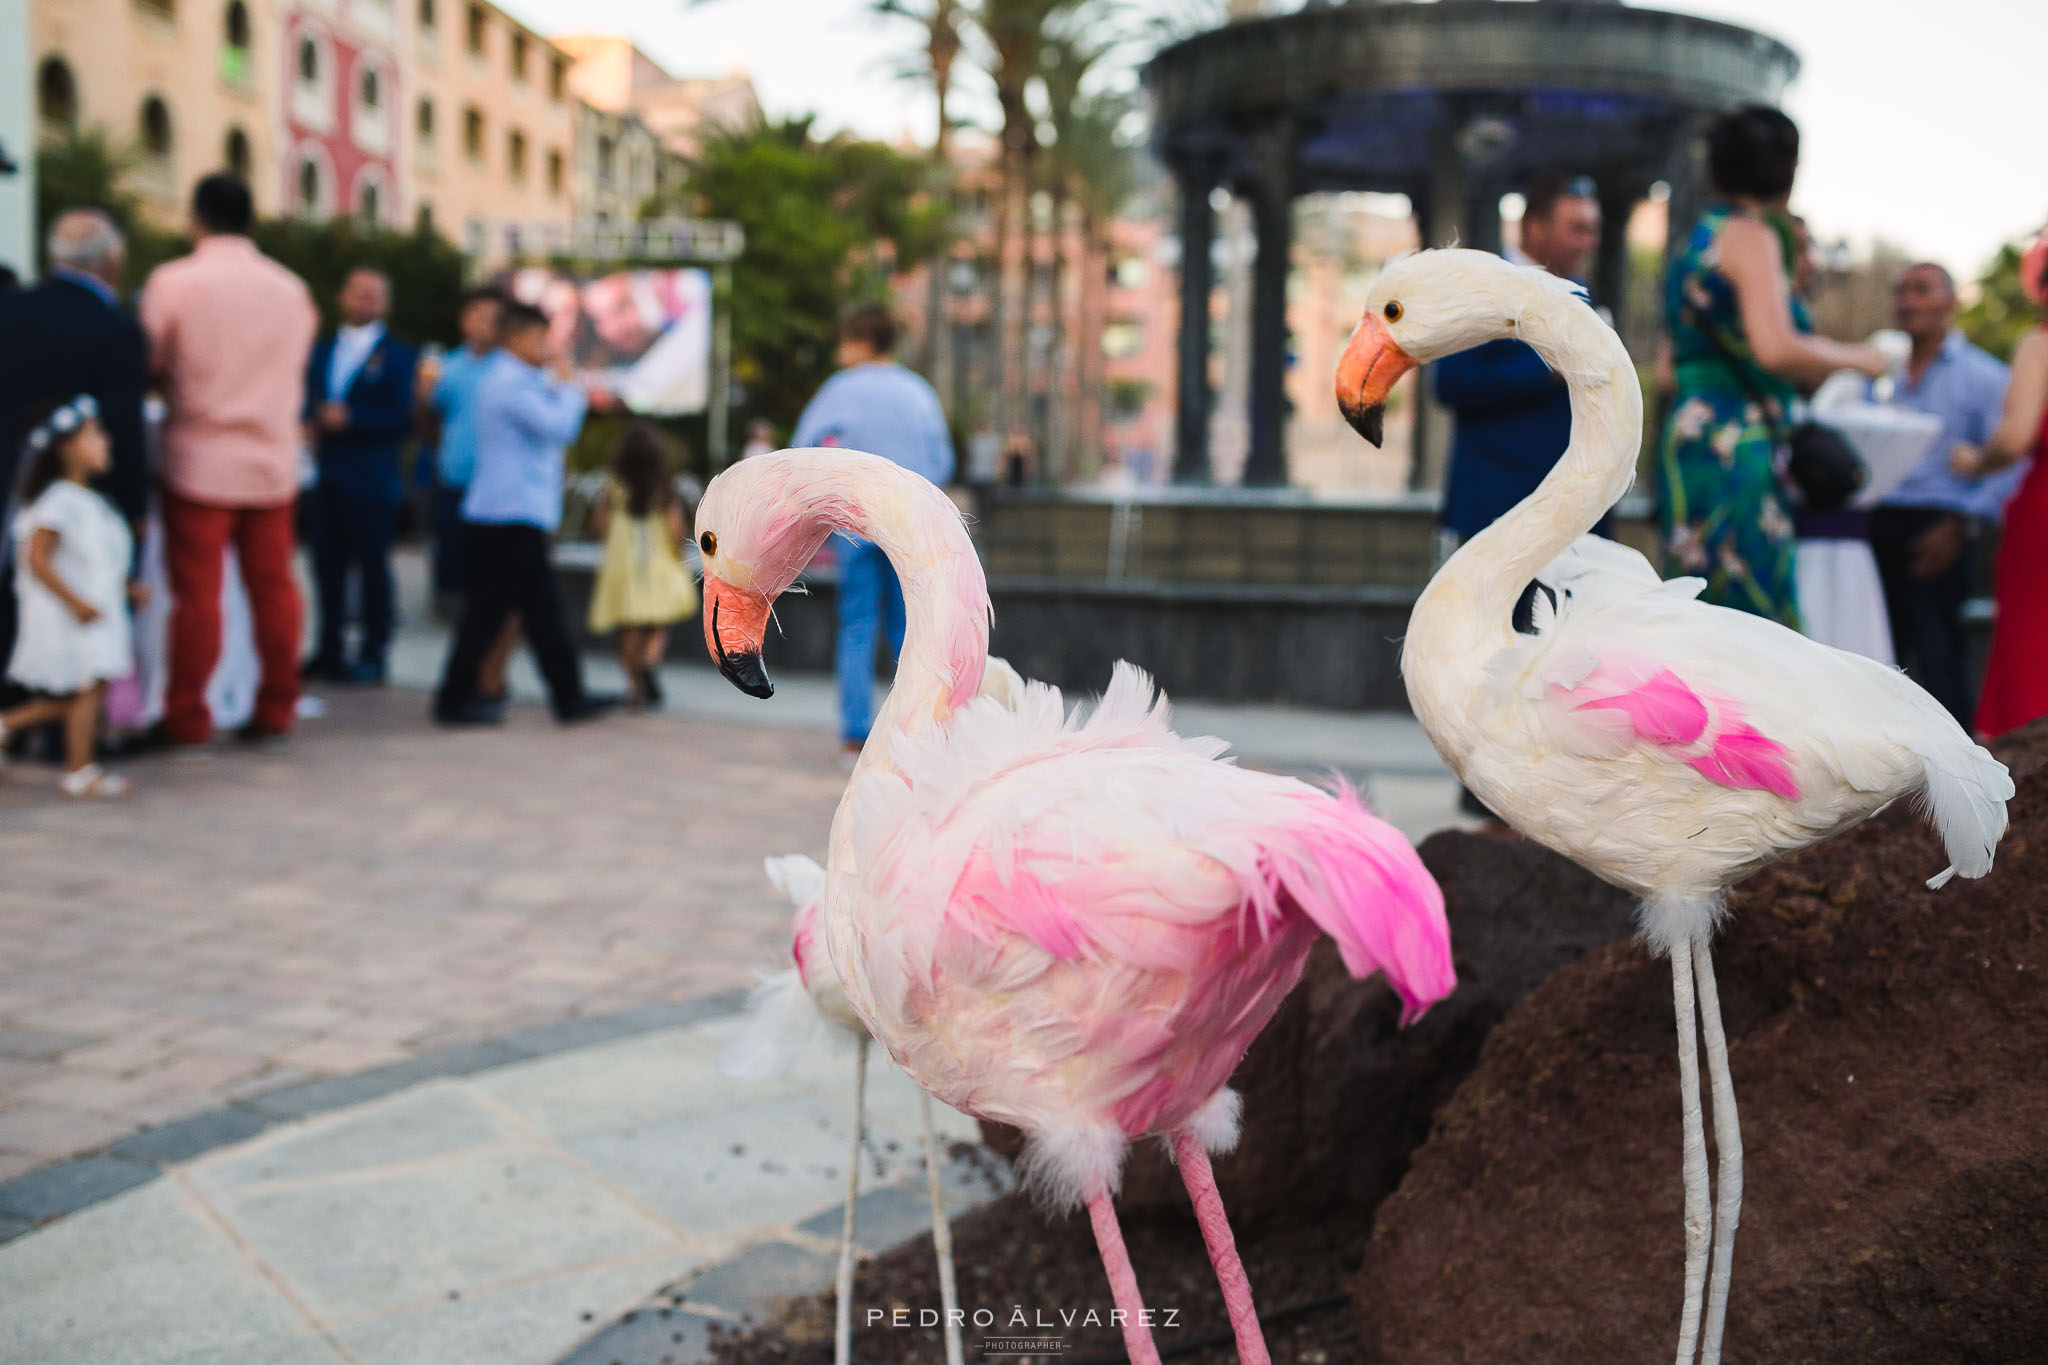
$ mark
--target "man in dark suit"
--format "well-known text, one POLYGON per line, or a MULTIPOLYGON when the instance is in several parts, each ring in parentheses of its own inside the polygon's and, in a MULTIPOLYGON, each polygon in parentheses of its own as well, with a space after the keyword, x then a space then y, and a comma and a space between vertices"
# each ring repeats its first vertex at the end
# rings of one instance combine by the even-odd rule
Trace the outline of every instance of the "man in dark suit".
MULTIPOLYGON (((110 216, 97 210, 77 209, 58 215, 46 238, 48 278, 35 288, 0 294, 0 507, 10 502, 29 413, 39 404, 85 394, 93 396, 111 440, 113 463, 99 485, 139 530, 147 514, 150 478, 143 434, 142 403, 146 375, 144 335, 115 292, 124 257, 124 238, 110 216)), ((4 555, 0 561, 0 671, 11 654, 15 630, 12 555, 4 555)))
POLYGON ((384 682, 394 613, 393 544, 402 496, 401 449, 414 424, 416 352, 385 329, 390 290, 386 275, 361 266, 346 277, 338 300, 344 326, 315 345, 308 363, 305 416, 319 474, 311 500, 311 528, 320 612, 318 649, 304 670, 306 676, 371 685, 384 682), (353 659, 345 649, 350 576, 358 580, 363 631, 353 659))

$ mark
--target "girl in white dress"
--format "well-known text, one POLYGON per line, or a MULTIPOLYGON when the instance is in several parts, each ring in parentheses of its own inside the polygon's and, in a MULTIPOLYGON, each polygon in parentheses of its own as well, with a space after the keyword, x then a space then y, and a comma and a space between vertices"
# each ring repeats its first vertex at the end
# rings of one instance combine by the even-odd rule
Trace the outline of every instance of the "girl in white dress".
POLYGON ((132 535, 116 508, 88 485, 109 466, 109 444, 92 397, 80 395, 53 409, 31 429, 25 444, 28 460, 14 532, 19 631, 7 672, 12 681, 41 695, 0 715, 0 739, 15 731, 61 722, 65 733, 66 771, 59 788, 72 797, 113 797, 128 790, 126 779, 104 772, 93 760, 93 744, 107 680, 127 676, 133 665, 128 607, 136 592, 127 582, 133 553, 132 535))

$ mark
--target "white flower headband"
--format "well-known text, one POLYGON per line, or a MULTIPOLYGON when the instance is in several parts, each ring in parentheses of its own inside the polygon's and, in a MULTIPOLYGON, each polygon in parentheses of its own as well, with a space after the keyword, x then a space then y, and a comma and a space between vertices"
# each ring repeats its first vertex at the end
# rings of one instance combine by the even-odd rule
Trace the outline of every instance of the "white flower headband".
POLYGON ((40 453, 54 441, 71 434, 98 415, 97 402, 92 396, 81 394, 55 409, 37 426, 29 432, 25 440, 26 449, 32 453, 40 453))

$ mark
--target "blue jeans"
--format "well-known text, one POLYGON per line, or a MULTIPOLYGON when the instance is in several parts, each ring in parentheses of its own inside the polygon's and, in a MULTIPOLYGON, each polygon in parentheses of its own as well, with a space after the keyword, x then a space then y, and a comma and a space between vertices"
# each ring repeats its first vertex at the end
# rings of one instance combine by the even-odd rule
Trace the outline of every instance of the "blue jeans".
POLYGON ((864 743, 873 722, 873 688, 878 630, 887 630, 892 659, 901 649, 905 631, 904 603, 898 577, 882 551, 873 543, 841 535, 834 538, 839 560, 839 624, 836 657, 842 740, 849 743, 864 743))

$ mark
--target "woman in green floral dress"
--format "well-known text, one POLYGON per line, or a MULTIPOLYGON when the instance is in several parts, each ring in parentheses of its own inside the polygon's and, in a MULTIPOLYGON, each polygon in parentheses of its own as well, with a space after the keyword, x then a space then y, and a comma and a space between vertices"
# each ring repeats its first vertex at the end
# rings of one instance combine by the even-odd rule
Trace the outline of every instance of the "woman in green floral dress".
POLYGON ((1669 268, 1665 318, 1672 336, 1676 385, 1658 458, 1661 534, 1667 575, 1701 575, 1709 584, 1701 599, 1764 616, 1798 628, 1794 587, 1795 532, 1778 473, 1777 433, 1789 427, 1789 408, 1796 395, 1844 367, 1880 377, 1889 365, 1876 347, 1842 344, 1804 333, 1795 321, 1786 273, 1786 208, 1798 159, 1798 129, 1778 109, 1749 105, 1720 116, 1708 132, 1708 160, 1717 201, 1703 214, 1669 268))

